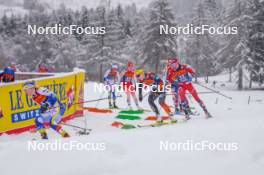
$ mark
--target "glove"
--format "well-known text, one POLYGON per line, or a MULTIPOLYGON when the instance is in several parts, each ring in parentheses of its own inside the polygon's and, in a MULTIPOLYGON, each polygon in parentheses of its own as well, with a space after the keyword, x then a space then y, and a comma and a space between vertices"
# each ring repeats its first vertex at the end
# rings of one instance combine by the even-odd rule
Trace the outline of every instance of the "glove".
POLYGON ((49 106, 49 103, 45 102, 47 103, 42 104, 40 109, 41 113, 45 113, 49 108, 50 104, 49 106))

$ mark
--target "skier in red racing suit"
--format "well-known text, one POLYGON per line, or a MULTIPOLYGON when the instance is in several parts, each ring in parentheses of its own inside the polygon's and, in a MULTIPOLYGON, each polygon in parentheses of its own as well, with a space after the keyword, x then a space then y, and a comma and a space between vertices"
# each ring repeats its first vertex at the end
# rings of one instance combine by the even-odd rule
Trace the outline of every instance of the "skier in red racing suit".
POLYGON ((178 60, 177 63, 175 67, 174 68, 174 73, 172 77, 173 80, 178 82, 178 91, 181 103, 182 106, 186 117, 186 119, 190 119, 189 114, 190 109, 188 109, 189 107, 188 102, 186 98, 186 91, 188 91, 202 108, 206 116, 206 118, 210 118, 212 117, 210 113, 208 111, 205 105, 198 95, 198 94, 194 87, 192 83, 192 78, 193 74, 195 74, 194 70, 189 65, 185 64, 180 64, 178 60))

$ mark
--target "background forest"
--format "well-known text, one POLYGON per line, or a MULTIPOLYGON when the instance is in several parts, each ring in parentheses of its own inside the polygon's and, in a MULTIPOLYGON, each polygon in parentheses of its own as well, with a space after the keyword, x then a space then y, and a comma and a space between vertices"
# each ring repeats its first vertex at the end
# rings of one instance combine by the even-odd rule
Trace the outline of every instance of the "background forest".
MULTIPOLYGON (((91 80, 100 80, 102 73, 111 63, 117 63, 121 68, 125 66, 128 60, 134 60, 139 68, 144 66, 149 71, 161 72, 166 59, 173 56, 178 56, 180 60, 192 65, 197 72, 197 76, 205 77, 205 81, 209 81, 208 77, 223 72, 230 72, 230 81, 234 81, 231 76, 232 72, 237 71, 236 79, 241 79, 244 71, 248 73, 251 81, 263 84, 264 66, 264 0, 234 0, 230 1, 208 0, 189 0, 185 1, 179 0, 155 0, 145 6, 137 7, 136 3, 111 5, 111 0, 105 0, 94 6, 83 6, 79 8, 73 8, 65 3, 54 7, 43 0, 5 1, 1 0, 0 5, 10 7, 12 11, 0 9, 1 13, 0 26, 0 67, 6 66, 11 62, 15 62, 21 71, 34 71, 40 63, 44 63, 55 66, 57 72, 65 72, 72 71, 74 67, 85 68, 91 80), (238 26, 238 35, 159 35, 159 27, 162 23, 172 26, 183 26, 187 24, 201 25, 206 24, 212 26, 238 26), (106 26, 106 35, 27 35, 27 24, 42 26, 52 26, 56 24, 68 25, 75 24, 83 27, 90 26, 106 26)), ((242 83, 238 81, 238 87, 242 89, 242 83)))

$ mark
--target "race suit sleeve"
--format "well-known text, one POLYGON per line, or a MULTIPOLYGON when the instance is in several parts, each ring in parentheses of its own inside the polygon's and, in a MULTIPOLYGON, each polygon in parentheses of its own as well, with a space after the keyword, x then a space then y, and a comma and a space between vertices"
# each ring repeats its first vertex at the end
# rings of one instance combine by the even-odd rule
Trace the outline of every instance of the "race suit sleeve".
POLYGON ((107 81, 108 80, 108 76, 110 72, 110 69, 108 69, 105 73, 103 79, 104 77, 104 81, 107 81))

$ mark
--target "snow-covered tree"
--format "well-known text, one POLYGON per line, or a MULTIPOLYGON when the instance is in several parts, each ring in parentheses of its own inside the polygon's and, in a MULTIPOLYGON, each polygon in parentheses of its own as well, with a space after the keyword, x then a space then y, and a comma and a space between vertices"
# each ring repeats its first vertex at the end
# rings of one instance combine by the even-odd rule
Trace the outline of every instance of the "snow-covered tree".
POLYGON ((251 88, 253 79, 259 82, 262 82, 264 63, 264 1, 260 0, 253 0, 251 5, 250 7, 250 11, 252 14, 252 20, 250 21, 249 30, 249 39, 248 43, 249 51, 248 55, 247 64, 249 65, 249 69, 251 73, 250 78, 250 83, 249 87, 251 88))
MULTIPOLYGON (((219 36, 217 34, 213 35, 208 32, 203 33, 205 34, 195 34, 187 37, 187 41, 186 56, 189 63, 193 65, 196 70, 197 76, 205 76, 206 83, 208 80, 208 76, 212 75, 217 73, 217 58, 215 54, 218 49, 220 44, 219 40, 219 36)), ((221 13, 223 10, 222 6, 215 0, 206 0, 201 2, 196 6, 192 15, 193 17, 191 22, 195 27, 199 26, 206 25, 213 27, 217 27, 221 25, 222 19, 221 13)))
POLYGON ((143 52, 141 53, 141 57, 138 58, 144 61, 142 63, 143 65, 148 64, 150 65, 155 69, 153 70, 157 72, 161 70, 161 68, 160 64, 163 59, 166 59, 173 56, 176 56, 177 45, 176 44, 175 38, 173 35, 169 34, 160 34, 160 26, 162 25, 175 26, 175 23, 173 14, 169 4, 166 0, 156 0, 150 4, 149 20, 145 28, 145 30, 141 38, 143 41, 143 45, 138 46, 143 48, 143 52))
POLYGON ((224 41, 221 46, 216 55, 218 58, 219 65, 224 68, 229 69, 229 81, 231 81, 232 76, 231 76, 233 68, 239 68, 241 69, 247 58, 247 54, 249 53, 248 42, 248 28, 249 22, 252 18, 249 13, 248 9, 249 3, 249 1, 237 0, 231 5, 230 5, 226 12, 226 14, 224 20, 224 26, 229 27, 237 27, 238 31, 238 33, 233 35, 227 35, 224 37, 224 41))

